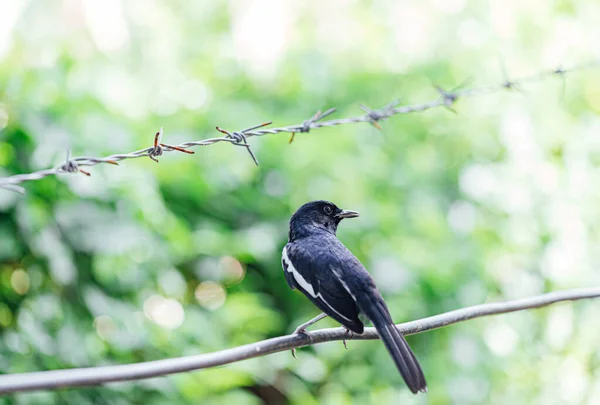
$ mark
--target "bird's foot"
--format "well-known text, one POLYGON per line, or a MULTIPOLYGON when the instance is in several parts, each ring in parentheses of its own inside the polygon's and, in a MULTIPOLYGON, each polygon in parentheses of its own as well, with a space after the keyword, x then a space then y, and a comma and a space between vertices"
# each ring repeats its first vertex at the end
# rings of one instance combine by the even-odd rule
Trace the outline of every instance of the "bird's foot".
POLYGON ((347 340, 351 340, 352 339, 354 335, 352 331, 351 331, 347 328, 343 326, 341 327, 346 330, 346 338, 343 339, 343 344, 346 350, 348 349, 347 344, 347 340))
MULTIPOLYGON (((295 329, 294 334, 297 335, 303 335, 307 337, 308 337, 309 341, 312 342, 312 337, 310 333, 305 329, 307 328, 303 326, 305 325, 302 325, 295 329)), ((297 359, 296 350, 296 348, 292 348, 291 350, 293 358, 297 359)))
MULTIPOLYGON (((295 329, 294 334, 301 334, 306 336, 309 338, 309 342, 312 343, 312 336, 308 333, 306 329, 310 326, 327 316, 325 313, 320 314, 314 318, 302 324, 295 329)), ((292 354, 296 359, 296 350, 292 348, 292 354)))
POLYGON ((305 335, 309 337, 310 337, 310 335, 308 331, 307 331, 305 326, 303 325, 301 325, 295 329, 293 334, 300 334, 305 335))

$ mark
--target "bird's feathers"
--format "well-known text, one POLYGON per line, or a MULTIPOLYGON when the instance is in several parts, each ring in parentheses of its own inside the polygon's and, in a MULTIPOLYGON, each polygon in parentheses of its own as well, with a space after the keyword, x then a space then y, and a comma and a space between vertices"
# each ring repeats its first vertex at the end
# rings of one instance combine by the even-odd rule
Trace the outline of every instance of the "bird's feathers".
POLYGON ((303 248, 303 244, 289 243, 284 249, 282 255, 282 262, 287 282, 291 288, 296 288, 303 292, 315 305, 328 315, 355 333, 363 333, 364 326, 358 317, 358 309, 354 300, 332 272, 325 267, 326 263, 317 259, 318 255, 311 251, 303 248))
POLYGON ((407 385, 412 393, 422 392, 426 392, 426 381, 422 370, 414 354, 405 339, 395 326, 392 320, 387 307, 383 299, 376 289, 370 293, 360 294, 356 295, 359 308, 371 321, 377 330, 386 347, 407 385))

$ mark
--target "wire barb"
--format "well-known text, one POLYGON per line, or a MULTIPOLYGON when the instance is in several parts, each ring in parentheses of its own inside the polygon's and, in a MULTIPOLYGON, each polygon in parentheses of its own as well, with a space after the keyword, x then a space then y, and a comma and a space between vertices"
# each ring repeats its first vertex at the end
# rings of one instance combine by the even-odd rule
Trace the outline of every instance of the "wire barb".
POLYGON ((383 130, 379 122, 386 119, 395 114, 395 107, 399 106, 400 100, 394 100, 381 108, 377 110, 372 109, 363 104, 358 105, 365 113, 366 111, 365 120, 379 130, 383 130))
POLYGON ((163 132, 163 128, 161 127, 159 131, 155 134, 153 147, 148 151, 148 157, 157 163, 159 163, 159 161, 157 157, 162 155, 163 153, 163 149, 160 143, 162 139, 163 132))
POLYGON ((305 120, 301 126, 299 126, 297 130, 291 133, 290 140, 289 138, 288 144, 291 144, 293 142, 296 132, 304 133, 308 133, 311 129, 313 124, 319 121, 335 112, 337 108, 331 108, 322 113, 319 109, 314 116, 307 120, 305 120))
POLYGON ((157 163, 159 163, 157 157, 162 155, 164 151, 163 147, 169 150, 173 150, 189 154, 194 154, 195 152, 184 148, 179 146, 175 146, 162 143, 161 142, 163 134, 163 127, 161 127, 159 131, 155 134, 153 147, 149 148, 147 154, 151 159, 157 163))
POLYGON ((505 64, 503 59, 500 59, 500 66, 504 80, 502 84, 501 85, 502 87, 508 90, 513 90, 517 91, 522 92, 522 90, 516 81, 514 81, 510 80, 507 72, 505 64))
POLYGON ((559 66, 553 70, 553 72, 554 74, 562 76, 562 74, 563 76, 566 72, 567 71, 560 66, 559 66))
POLYGON ((226 138, 231 139, 233 145, 245 147, 249 153, 257 167, 259 165, 258 161, 251 148, 250 144, 248 143, 246 133, 272 124, 272 120, 255 126, 244 129, 245 130, 231 132, 223 129, 217 126, 216 129, 220 132, 226 134, 226 138))
POLYGON ((80 172, 84 174, 89 177, 92 175, 88 172, 79 168, 79 166, 76 160, 72 160, 71 157, 71 153, 70 149, 67 149, 65 163, 59 167, 59 171, 60 170, 66 173, 75 173, 80 172))
POLYGON ((469 93, 461 93, 461 91, 466 85, 472 81, 470 77, 464 80, 459 84, 449 91, 438 85, 433 85, 441 97, 442 106, 457 115, 457 111, 452 107, 458 100, 462 96, 467 96, 469 93))

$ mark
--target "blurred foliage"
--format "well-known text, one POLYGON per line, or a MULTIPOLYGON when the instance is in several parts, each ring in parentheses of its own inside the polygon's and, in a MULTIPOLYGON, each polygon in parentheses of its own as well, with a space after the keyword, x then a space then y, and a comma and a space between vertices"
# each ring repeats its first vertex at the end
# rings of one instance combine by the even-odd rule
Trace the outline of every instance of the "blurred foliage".
MULTIPOLYGON (((0 190, 0 372, 10 373, 135 362, 209 352, 287 333, 317 312, 304 296, 287 288, 280 265, 280 252, 287 239, 287 220, 298 206, 311 199, 328 199, 363 215, 342 225, 338 235, 374 275, 398 323, 489 300, 509 299, 563 288, 598 285, 600 197, 600 88, 597 70, 526 86, 524 93, 508 92, 460 101, 457 116, 441 109, 389 119, 380 132, 368 125, 349 125, 297 135, 291 146, 285 133, 250 139, 261 165, 257 168, 243 149, 221 144, 196 149, 196 155, 166 154, 157 164, 146 158, 91 168, 92 178, 81 175, 54 177, 26 184, 26 196, 0 190)), ((165 127, 165 143, 214 137, 216 124, 232 131, 273 119, 275 125, 298 124, 318 110, 338 106, 337 116, 358 115, 358 102, 377 108, 396 98, 412 104, 437 97, 432 82, 449 88, 471 76, 477 85, 505 81, 497 58, 500 54, 511 78, 594 59, 598 50, 600 4, 593 0, 545 2, 384 1, 278 2, 274 0, 192 2, 95 0, 9 1, 0 2, 0 164, 2 176, 58 165, 69 147, 75 155, 100 156, 146 148, 158 127, 165 127)), ((103 387, 20 394, 0 399, 4 404, 197 404, 382 404, 413 403, 450 404, 600 403, 600 320, 597 302, 579 303, 473 321, 409 338, 429 380, 428 396, 412 398, 380 342, 331 343, 299 350, 299 359, 280 353, 216 369, 103 387)))

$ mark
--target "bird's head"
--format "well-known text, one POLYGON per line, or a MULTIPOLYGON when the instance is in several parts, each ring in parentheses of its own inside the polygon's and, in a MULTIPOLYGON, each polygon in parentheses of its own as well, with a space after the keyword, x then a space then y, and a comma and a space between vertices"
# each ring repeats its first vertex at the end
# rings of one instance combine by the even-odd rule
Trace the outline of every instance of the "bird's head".
POLYGON ((342 219, 358 217, 359 213, 355 211, 341 209, 331 202, 322 200, 318 200, 307 203, 301 206, 293 215, 290 221, 290 227, 289 238, 291 240, 307 236, 319 232, 326 231, 335 235, 338 225, 342 219))

